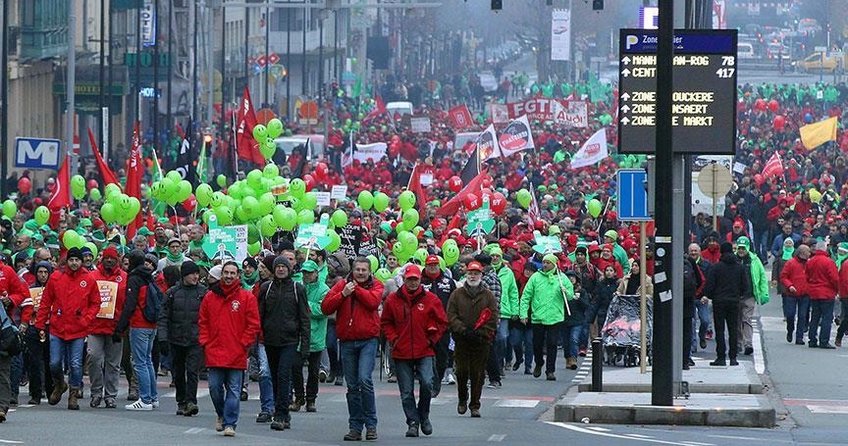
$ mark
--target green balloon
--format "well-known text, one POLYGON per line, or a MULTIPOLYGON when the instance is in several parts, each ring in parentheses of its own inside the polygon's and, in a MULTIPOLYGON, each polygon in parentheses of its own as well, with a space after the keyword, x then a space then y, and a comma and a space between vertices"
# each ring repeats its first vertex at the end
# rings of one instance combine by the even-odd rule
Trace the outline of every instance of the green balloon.
POLYGON ((50 213, 49 209, 45 206, 39 206, 35 211, 34 215, 34 219, 39 226, 46 224, 50 217, 50 213))
POLYGON ((447 266, 451 266, 456 263, 459 259, 460 253, 458 246, 454 243, 455 244, 447 244, 442 246, 442 255, 444 259, 447 266))
POLYGON ((99 201, 103 198, 102 197, 100 190, 96 188, 94 188, 89 191, 89 196, 92 201, 99 201))
POLYGON ((248 218, 252 218, 259 215, 259 203, 257 199, 253 197, 245 197, 242 201, 241 208, 244 209, 245 214, 248 218))
POLYGON ((258 242, 260 239, 260 231, 257 225, 251 223, 247 223, 248 235, 248 243, 250 244, 258 242))
POLYGON ((300 203, 302 209, 312 211, 317 207, 317 195, 313 192, 307 192, 303 197, 300 203))
POLYGON ((227 199, 225 194, 219 191, 213 192, 212 198, 210 202, 213 208, 221 207, 227 203, 227 199))
POLYGON ((379 261, 376 256, 372 255, 368 255, 367 258, 369 260, 370 264, 371 272, 374 273, 379 269, 379 261))
POLYGON ((17 212, 17 207, 16 203, 12 200, 7 199, 3 203, 2 207, 3 215, 10 219, 14 218, 17 212))
POLYGON ((267 129, 267 133, 268 137, 273 138, 277 138, 282 134, 284 129, 283 124, 281 120, 277 118, 273 118, 268 122, 267 129))
POLYGON ((314 214, 313 210, 304 209, 299 212, 297 216, 297 222, 299 225, 304 224, 310 224, 314 222, 314 214))
POLYGON ((260 153, 266 161, 269 161, 274 155, 277 149, 276 145, 272 139, 266 140, 259 144, 259 149, 260 153))
POLYGON ((424 265, 429 254, 427 250, 423 248, 418 248, 413 255, 413 259, 414 258, 419 261, 419 264, 424 265))
POLYGON ((398 203, 401 209, 401 210, 405 211, 410 209, 414 207, 416 202, 416 198, 414 193, 408 190, 401 193, 398 198, 398 203))
POLYGON ((256 256, 260 252, 262 248, 261 243, 258 241, 247 245, 247 250, 249 255, 252 256, 256 256))
POLYGON ((171 170, 173 171, 169 171, 166 175, 166 179, 167 178, 171 179, 172 182, 177 183, 183 179, 181 174, 177 171, 175 170, 171 170))
POLYGON ((195 197, 197 201, 200 206, 205 207, 209 205, 211 201, 213 193, 212 187, 208 184, 199 184, 195 192, 195 197))
POLYGON ((268 192, 259 197, 258 204, 259 212, 257 215, 267 215, 272 213, 275 206, 276 200, 272 193, 268 192))
POLYGON ((225 175, 221 174, 219 174, 216 178, 216 183, 221 189, 226 188, 227 184, 227 179, 225 175))
POLYGON ((399 261, 402 259, 406 260, 405 252, 405 248, 401 240, 399 238, 394 244, 392 247, 392 252, 399 261))
POLYGON ((274 212, 274 218, 277 225, 284 230, 289 231, 293 230, 297 224, 298 215, 295 210, 281 205, 276 205, 274 212))
POLYGON ((100 209, 100 213, 103 220, 107 223, 113 223, 116 219, 116 211, 114 206, 110 203, 104 203, 100 209))
POLYGON ((525 209, 529 209, 528 208, 532 200, 531 194, 528 190, 523 188, 524 189, 519 190, 516 195, 516 199, 520 206, 525 209))
POLYGON ((328 228, 327 235, 330 239, 330 243, 325 246, 325 249, 329 252, 334 252, 338 250, 341 244, 341 237, 337 234, 335 230, 329 229, 328 228))
POLYGON ((389 280, 391 279, 392 275, 390 271, 388 269, 384 268, 379 268, 374 274, 377 279, 382 283, 384 283, 389 280))
POLYGON ((340 228, 346 226, 348 223, 348 217, 344 210, 338 209, 332 213, 331 220, 335 227, 340 228))
POLYGON ((597 218, 601 214, 603 206, 601 202, 593 197, 587 204, 587 208, 588 212, 593 218, 597 218))
POLYGON ((75 199, 80 200, 85 196, 85 179, 80 175, 74 175, 71 179, 71 189, 72 195, 75 199))
POLYGON ((62 242, 64 246, 68 249, 76 247, 81 244, 80 239, 78 233, 71 229, 65 231, 62 237, 62 242))
POLYGON ((404 226, 410 229, 414 228, 418 224, 419 220, 419 214, 417 210, 413 208, 409 208, 403 212, 403 222, 404 226))
POLYGON ((263 237, 271 237, 275 234, 277 230, 277 226, 272 215, 266 215, 259 220, 259 229, 263 237))
POLYGON ((299 178, 291 180, 289 188, 291 195, 298 199, 302 198, 306 191, 306 185, 305 181, 299 178))
POLYGON ((388 208, 389 204, 389 200, 390 200, 388 195, 382 192, 377 192, 374 196, 374 203, 373 205, 375 210, 380 213, 384 212, 388 208))
POLYGON ((104 191, 104 196, 108 197, 113 193, 115 192, 120 193, 121 191, 120 187, 116 184, 114 183, 110 183, 105 186, 104 191))
POLYGON ((418 247, 418 242, 415 236, 411 232, 407 231, 400 231, 398 234, 397 240, 404 245, 404 252, 409 251, 411 246, 411 251, 413 254, 418 247))
POLYGON ((180 203, 186 200, 191 196, 192 190, 192 186, 190 182, 186 180, 181 180, 178 184, 178 193, 175 201, 180 203))
POLYGON ((279 176, 279 167, 275 164, 267 164, 263 169, 262 173, 265 178, 273 179, 279 176))
POLYGON ((265 139, 268 135, 268 131, 266 127, 261 124, 257 124, 259 125, 254 126, 252 133, 253 136, 256 141, 261 141, 265 139))
POLYGON ((233 212, 229 207, 225 206, 219 206, 213 210, 217 218, 218 224, 220 226, 226 226, 231 224, 233 220, 233 212))
POLYGON ((360 192, 357 199, 358 204, 361 209, 366 211, 371 209, 374 203, 374 197, 370 191, 365 190, 360 192))
POLYGON ((256 189, 261 188, 262 171, 258 170, 259 169, 255 169, 250 171, 247 175, 247 183, 251 188, 256 189))

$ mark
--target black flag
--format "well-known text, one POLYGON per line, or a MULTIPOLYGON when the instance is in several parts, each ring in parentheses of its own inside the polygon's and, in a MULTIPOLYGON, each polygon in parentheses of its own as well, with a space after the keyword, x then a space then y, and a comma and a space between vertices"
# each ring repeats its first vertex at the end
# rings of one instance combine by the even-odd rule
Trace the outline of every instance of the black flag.
POLYGON ((195 188, 198 184, 196 169, 194 163, 197 157, 193 150, 192 139, 193 141, 194 131, 191 117, 190 116, 177 154, 177 159, 175 165, 175 170, 179 172, 183 179, 188 180, 195 188))
POLYGON ((463 186, 469 184, 480 172, 480 167, 479 150, 476 146, 472 152, 465 165, 461 171, 459 176, 462 180, 463 186))

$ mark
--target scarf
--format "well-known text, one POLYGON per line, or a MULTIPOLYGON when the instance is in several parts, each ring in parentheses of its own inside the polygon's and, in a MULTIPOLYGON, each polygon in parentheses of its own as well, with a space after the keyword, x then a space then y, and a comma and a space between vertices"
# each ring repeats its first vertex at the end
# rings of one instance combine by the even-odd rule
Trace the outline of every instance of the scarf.
POLYGON ((634 275, 632 273, 626 285, 625 295, 635 295, 640 285, 640 281, 641 277, 639 273, 634 275))
POLYGON ((170 250, 166 250, 166 257, 168 261, 172 264, 178 264, 183 262, 185 258, 185 256, 183 252, 179 252, 177 255, 171 254, 170 250))
POLYGON ((220 295, 226 299, 235 294, 241 287, 241 283, 238 281, 233 281, 230 285, 225 284, 223 279, 215 284, 212 288, 216 293, 220 295))
POLYGON ((841 270, 843 264, 846 259, 848 259, 848 242, 842 242, 838 244, 838 248, 836 257, 836 261, 837 267, 841 270))
POLYGON ((782 260, 787 261, 791 258, 795 250, 794 246, 784 246, 783 249, 782 256, 782 260))
POLYGON ((241 282, 243 288, 249 290, 253 288, 259 277, 259 272, 257 268, 253 273, 249 275, 243 274, 241 282))

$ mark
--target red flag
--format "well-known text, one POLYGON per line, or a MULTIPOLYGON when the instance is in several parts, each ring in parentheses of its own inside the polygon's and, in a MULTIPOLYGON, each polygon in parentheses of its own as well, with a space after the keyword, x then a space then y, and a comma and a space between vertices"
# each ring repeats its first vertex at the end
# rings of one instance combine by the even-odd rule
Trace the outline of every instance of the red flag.
POLYGON ((765 165, 762 172, 763 177, 767 178, 783 176, 784 172, 784 168, 780 156, 778 152, 774 152, 765 165))
POLYGON ((473 126, 473 119, 467 105, 463 104, 454 107, 449 110, 448 113, 452 123, 452 127, 457 130, 467 128, 473 126))
MULTIPOLYGON (((132 138, 130 155, 128 161, 127 180, 125 188, 125 193, 129 196, 141 200, 141 184, 144 173, 144 167, 141 154, 141 146, 139 136, 139 123, 136 121, 132 138)), ((128 239, 131 239, 142 224, 142 212, 139 212, 135 219, 128 225, 126 234, 128 239)))
POLYGON ((386 113, 387 110, 385 104, 379 94, 375 99, 376 105, 374 109, 360 122, 363 124, 368 121, 386 113))
POLYGON ((57 212, 63 208, 71 206, 70 183, 70 156, 66 154, 66 159, 59 170, 57 176, 56 187, 47 205, 50 210, 54 212, 57 212))
POLYGON ((96 162, 103 181, 103 185, 114 184, 121 186, 116 175, 108 166, 103 158, 97 145, 92 131, 89 127, 88 134, 93 153, 94 153, 96 162))
POLYGON ((421 183, 421 179, 422 171, 426 170, 429 166, 416 163, 410 176, 407 189, 413 192, 416 196, 416 200, 419 208, 424 209, 428 200, 427 191, 421 183))
POLYGON ((437 215, 444 216, 455 214, 459 211, 462 206, 463 198, 470 193, 474 193, 480 196, 482 189, 483 180, 487 177, 486 171, 483 171, 466 184, 464 188, 452 198, 441 206, 437 211, 437 215))
POLYGON ((261 166, 265 166, 265 160, 259 151, 256 143, 252 135, 253 129, 257 124, 257 119, 252 104, 248 87, 246 85, 243 92, 241 109, 239 111, 239 119, 237 129, 237 150, 239 159, 248 161, 261 166))

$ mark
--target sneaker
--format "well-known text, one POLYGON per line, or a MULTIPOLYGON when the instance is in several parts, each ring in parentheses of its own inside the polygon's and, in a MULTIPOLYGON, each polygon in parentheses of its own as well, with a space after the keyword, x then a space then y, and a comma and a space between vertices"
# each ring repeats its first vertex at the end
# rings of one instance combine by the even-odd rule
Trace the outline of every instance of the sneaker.
POLYGON ((551 372, 550 373, 546 373, 546 380, 549 381, 556 381, 556 378, 555 373, 551 372))
POLYGON ((691 358, 688 358, 687 365, 691 367, 696 365, 696 363, 691 358))
POLYGON ((365 439, 370 441, 374 441, 378 439, 378 435, 377 432, 376 427, 371 427, 373 428, 366 428, 366 434, 365 439))
POLYGON ((332 383, 334 382, 336 378, 335 375, 331 372, 329 372, 325 380, 326 383, 332 383))
POLYGON ((154 409, 158 409, 160 405, 159 400, 154 400, 151 404, 154 409))
POLYGON ((106 398, 105 401, 105 408, 110 409, 115 409, 117 406, 116 400, 113 398, 106 398))
POLYGON ((307 400, 306 405, 306 412, 310 413, 314 413, 317 412, 316 400, 307 400))
POLYGON ((390 383, 397 383, 397 377, 392 374, 390 374, 387 379, 387 382, 390 383))
POLYGON ((803 340, 804 339, 796 339, 795 342, 796 345, 803 345, 805 344, 803 340))
POLYGON ((344 435, 343 440, 346 441, 360 441, 362 440, 362 436, 361 432, 354 429, 350 429, 348 433, 344 435))
POLYGON ((179 403, 176 410, 176 415, 179 416, 184 416, 185 414, 186 407, 185 403, 179 403))
POLYGON ((808 343, 808 347, 811 348, 816 348, 818 347, 818 343, 815 341, 809 341, 808 343))
POLYGON ((28 402, 29 405, 40 405, 41 403, 41 398, 32 397, 28 402))
POLYGON ((236 434, 234 427, 228 426, 227 427, 223 429, 223 435, 227 437, 234 437, 236 434))
POLYGON ((749 346, 750 347, 745 347, 744 351, 744 355, 748 356, 752 355, 754 350, 753 347, 749 346))
POLYGON ((292 412, 299 412, 304 403, 303 401, 296 398, 294 399, 293 399, 289 406, 289 411, 292 412))
POLYGON ((224 430, 223 423, 223 418, 221 417, 217 417, 216 422, 215 428, 216 432, 221 432, 224 430))
POLYGON ((413 422, 409 423, 408 429, 405 434, 406 437, 418 437, 419 435, 419 427, 417 423, 416 422, 413 422))
POLYGON ((459 415, 463 415, 467 412, 468 408, 467 403, 465 402, 460 401, 457 406, 457 412, 459 415))
POLYGON ((470 414, 471 417, 474 418, 480 418, 481 416, 480 410, 478 409, 471 409, 470 414))
POLYGON ((532 372, 530 368, 528 367, 526 367, 524 371, 524 375, 532 375, 532 372))
POLYGON ((343 386, 344 384, 344 382, 343 377, 339 376, 338 375, 335 379, 334 384, 336 386, 343 386))
POLYGON ((433 430, 432 425, 429 419, 425 419, 421 424, 420 429, 421 429, 421 433, 428 436, 432 434, 433 430))
POLYGON ((135 402, 131 404, 125 405, 125 410, 136 411, 153 411, 153 405, 146 403, 139 399, 135 402))
POLYGON ((542 372, 542 365, 540 364, 536 364, 534 368, 533 373, 534 378, 538 378, 541 376, 542 372))
POLYGON ((501 387, 502 387, 502 385, 501 381, 490 381, 487 387, 493 389, 497 389, 501 387))
POLYGON ((95 396, 91 398, 90 403, 90 407, 93 408, 99 408, 103 401, 103 399, 101 396, 95 396))
POLYGON ((290 423, 286 421, 278 419, 275 419, 270 425, 270 429, 273 430, 278 431, 282 431, 288 429, 290 429, 290 423))
POLYGON ((319 370, 318 376, 319 378, 319 382, 323 383, 327 381, 328 374, 327 371, 323 370, 319 370))
POLYGON ((191 402, 186 403, 186 404, 184 416, 190 417, 193 416, 197 415, 199 412, 199 407, 195 404, 191 402))
POLYGON ((706 339, 701 339, 699 344, 701 349, 705 349, 707 348, 707 344, 706 339))
POLYGON ((514 364, 512 368, 512 371, 515 372, 518 370, 519 370, 523 363, 523 359, 518 359, 514 364))
POLYGON ((725 360, 723 359, 717 359, 712 362, 709 363, 710 366, 725 366, 726 364, 725 360))
POLYGON ((730 366, 738 366, 739 364, 737 360, 735 359, 731 359, 729 363, 730 366))
POLYGON ((454 375, 452 372, 448 372, 447 375, 447 385, 454 385, 456 384, 456 380, 454 375))
POLYGON ((256 419, 256 423, 268 423, 273 421, 272 415, 270 413, 266 412, 260 412, 256 419))
POLYGON ((794 330, 787 330, 786 340, 788 343, 792 343, 793 339, 794 330))
POLYGON ((243 402, 248 400, 248 394, 246 390, 246 389, 243 388, 241 391, 240 396, 240 401, 242 401, 243 402))
POLYGON ((821 344, 820 343, 819 348, 824 349, 835 349, 836 347, 828 343, 824 343, 826 344, 821 344))

